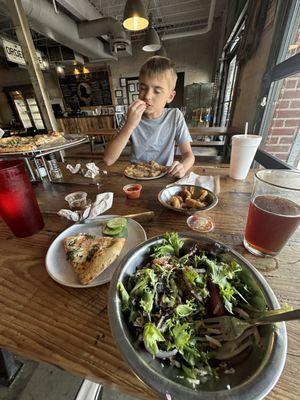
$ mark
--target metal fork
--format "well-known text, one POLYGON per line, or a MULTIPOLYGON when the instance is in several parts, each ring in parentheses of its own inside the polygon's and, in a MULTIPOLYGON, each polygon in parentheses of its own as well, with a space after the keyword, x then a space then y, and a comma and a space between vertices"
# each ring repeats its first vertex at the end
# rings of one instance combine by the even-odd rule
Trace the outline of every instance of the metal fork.
POLYGON ((258 318, 246 320, 242 320, 232 316, 228 316, 216 317, 203 320, 205 333, 220 341, 231 341, 236 339, 240 337, 245 331, 251 327, 261 325, 270 324, 278 322, 300 319, 300 309, 279 313, 274 315, 274 310, 270 310, 270 314, 268 316, 268 311, 266 311, 266 315, 258 318))
POLYGON ((221 347, 213 352, 213 358, 221 361, 225 361, 230 359, 236 356, 244 351, 249 347, 255 342, 257 346, 260 346, 261 344, 260 338, 256 327, 251 327, 241 335, 238 339, 230 341, 223 342, 221 347))

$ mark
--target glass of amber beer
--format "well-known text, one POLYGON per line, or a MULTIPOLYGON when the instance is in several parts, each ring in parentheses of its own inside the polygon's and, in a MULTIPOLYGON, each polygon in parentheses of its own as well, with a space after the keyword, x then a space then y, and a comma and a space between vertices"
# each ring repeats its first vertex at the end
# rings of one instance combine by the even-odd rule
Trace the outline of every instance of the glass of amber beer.
POLYGON ((288 170, 261 170, 256 173, 248 214, 244 240, 244 245, 247 250, 255 255, 264 256, 274 256, 278 254, 298 227, 300 223, 300 171, 288 170))

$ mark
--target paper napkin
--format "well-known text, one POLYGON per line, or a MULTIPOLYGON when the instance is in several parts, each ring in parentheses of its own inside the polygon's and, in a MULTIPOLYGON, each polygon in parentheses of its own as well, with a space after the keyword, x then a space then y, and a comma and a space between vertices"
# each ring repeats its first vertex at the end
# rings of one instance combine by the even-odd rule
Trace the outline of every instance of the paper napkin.
POLYGON ((87 170, 84 175, 84 177, 93 178, 94 178, 98 175, 100 171, 99 167, 97 167, 95 163, 87 163, 86 166, 87 170))
POLYGON ((71 173, 75 174, 79 172, 81 168, 81 164, 79 163, 75 165, 75 166, 74 168, 71 164, 67 164, 66 166, 66 170, 67 168, 71 173))
POLYGON ((216 187, 215 178, 212 176, 201 176, 192 172, 191 171, 189 175, 185 176, 174 183, 169 185, 167 185, 167 187, 179 184, 180 185, 194 185, 201 186, 213 192, 217 192, 216 187))
POLYGON ((79 163, 74 166, 74 168, 71 164, 67 164, 66 168, 72 173, 74 174, 81 173, 85 177, 93 179, 97 176, 98 176, 100 172, 106 175, 108 174, 106 170, 100 171, 99 167, 94 163, 92 162, 86 164, 85 167, 82 167, 79 163))
POLYGON ((76 211, 72 211, 68 209, 61 209, 57 214, 75 222, 83 221, 87 219, 92 220, 99 215, 103 213, 107 210, 112 207, 113 201, 113 192, 105 192, 107 193, 98 194, 95 201, 89 206, 85 210, 81 216, 81 212, 76 211))

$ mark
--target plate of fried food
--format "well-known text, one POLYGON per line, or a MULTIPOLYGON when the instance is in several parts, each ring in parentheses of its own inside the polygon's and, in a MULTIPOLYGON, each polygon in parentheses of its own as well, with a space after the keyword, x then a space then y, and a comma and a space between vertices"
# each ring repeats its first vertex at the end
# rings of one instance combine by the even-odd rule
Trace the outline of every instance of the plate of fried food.
POLYGON ((146 163, 142 163, 132 164, 127 166, 124 171, 124 175, 129 178, 140 180, 148 180, 161 178, 167 174, 168 167, 160 165, 159 165, 156 161, 152 160, 146 163))
POLYGON ((172 185, 161 190, 158 195, 158 200, 162 205, 175 211, 186 213, 192 213, 198 211, 204 211, 208 210, 212 208, 218 203, 218 199, 216 195, 211 191, 201 186, 191 185, 172 185))

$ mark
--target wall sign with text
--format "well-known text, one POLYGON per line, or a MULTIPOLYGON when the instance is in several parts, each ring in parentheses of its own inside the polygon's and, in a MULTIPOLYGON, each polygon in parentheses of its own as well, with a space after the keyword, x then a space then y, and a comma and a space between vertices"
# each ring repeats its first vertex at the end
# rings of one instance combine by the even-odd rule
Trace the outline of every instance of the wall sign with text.
MULTIPOLYGON (((26 62, 24 58, 21 46, 16 42, 10 40, 4 39, 2 39, 3 46, 6 57, 8 61, 16 63, 22 65, 26 65, 26 62)), ((39 50, 36 50, 37 57, 39 62, 40 68, 44 70, 46 69, 44 65, 41 53, 39 50)))

